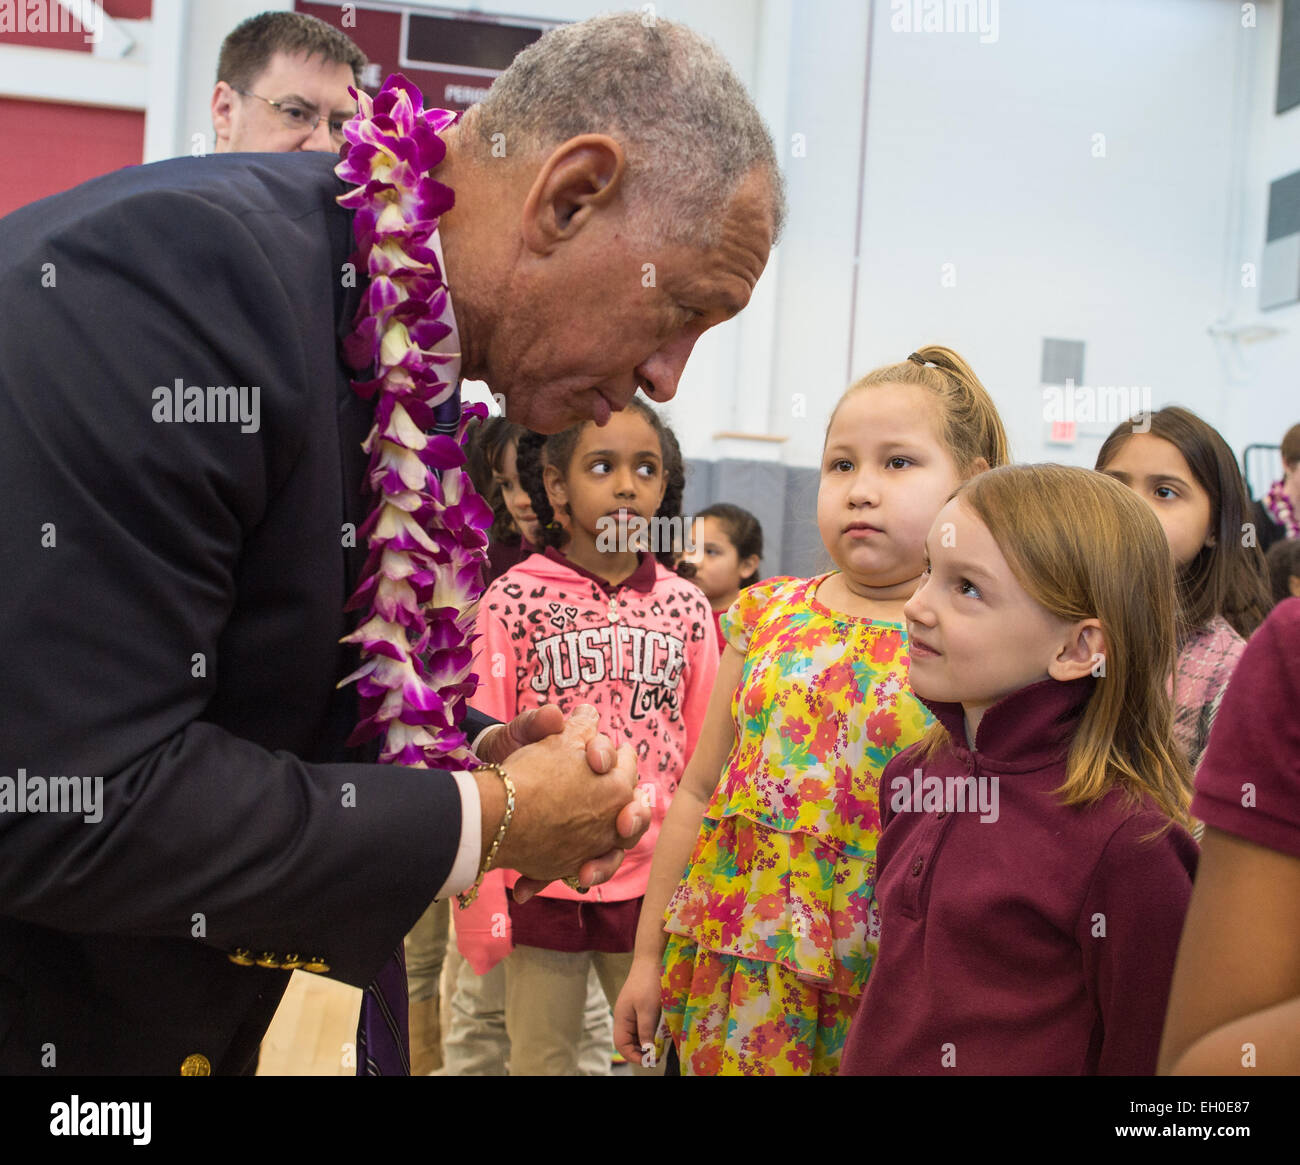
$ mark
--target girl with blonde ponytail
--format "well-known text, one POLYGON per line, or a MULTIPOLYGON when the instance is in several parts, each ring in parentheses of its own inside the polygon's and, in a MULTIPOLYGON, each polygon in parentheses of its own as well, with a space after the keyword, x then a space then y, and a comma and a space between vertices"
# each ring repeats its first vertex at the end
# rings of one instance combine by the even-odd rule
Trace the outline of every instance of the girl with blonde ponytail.
POLYGON ((840 399, 827 426, 817 506, 818 531, 837 570, 811 579, 770 578, 747 588, 721 621, 726 643, 702 732, 660 833, 638 927, 633 968, 615 1007, 615 1042, 627 1058, 671 1051, 684 1075, 831 1075, 837 1071, 848 1028, 877 956, 873 874, 879 828, 878 779, 889 758, 925 733, 929 716, 907 687, 908 638, 901 613, 924 570, 924 539, 933 519, 957 485, 1008 457, 1005 435, 990 397, 966 363, 950 349, 931 346, 860 379, 840 399))
POLYGON ((855 382, 845 394, 836 410, 849 398, 862 391, 885 385, 916 385, 928 390, 937 415, 939 437, 963 475, 979 462, 986 468, 1007 464, 1010 459, 1005 431, 992 399, 968 363, 955 351, 945 346, 931 345, 914 351, 905 361, 880 367, 855 382))

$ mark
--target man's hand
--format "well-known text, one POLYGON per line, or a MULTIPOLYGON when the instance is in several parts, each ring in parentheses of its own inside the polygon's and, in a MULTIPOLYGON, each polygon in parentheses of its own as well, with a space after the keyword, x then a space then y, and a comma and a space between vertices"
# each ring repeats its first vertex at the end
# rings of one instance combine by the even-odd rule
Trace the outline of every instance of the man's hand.
MULTIPOLYGON (((518 749, 562 732, 565 726, 563 714, 557 705, 547 704, 539 708, 522 712, 507 724, 495 725, 485 730, 475 743, 474 752, 485 764, 502 763, 518 749)), ((587 762, 594 772, 602 774, 609 772, 615 763, 616 750, 607 736, 598 732, 586 742, 587 762)))
MULTIPOLYGON (((491 732, 497 739, 486 742, 489 754, 506 748, 507 769, 516 788, 516 811, 494 864, 518 870, 523 876, 515 888, 516 901, 523 902, 552 880, 577 873, 584 887, 608 881, 622 861, 622 852, 635 846, 650 823, 650 812, 635 793, 636 778, 635 755, 629 746, 618 750, 598 732, 599 717, 594 708, 582 704, 565 723, 558 708, 547 706, 491 732), (522 733, 533 735, 534 743, 520 743, 522 733)), ((483 799, 485 843, 489 844, 504 811, 504 791, 500 780, 486 772, 478 780, 483 799)))

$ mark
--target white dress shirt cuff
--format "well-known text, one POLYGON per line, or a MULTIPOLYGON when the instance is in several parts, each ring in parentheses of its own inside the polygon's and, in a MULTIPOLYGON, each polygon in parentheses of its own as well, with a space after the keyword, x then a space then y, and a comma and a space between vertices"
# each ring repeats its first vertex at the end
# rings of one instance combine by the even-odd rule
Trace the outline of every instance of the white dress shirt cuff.
POLYGON ((437 894, 436 899, 444 899, 463 892, 471 887, 476 879, 481 859, 481 825, 482 809, 477 783, 473 776, 467 771, 455 771, 450 773, 458 785, 461 801, 462 831, 456 857, 447 879, 437 894))

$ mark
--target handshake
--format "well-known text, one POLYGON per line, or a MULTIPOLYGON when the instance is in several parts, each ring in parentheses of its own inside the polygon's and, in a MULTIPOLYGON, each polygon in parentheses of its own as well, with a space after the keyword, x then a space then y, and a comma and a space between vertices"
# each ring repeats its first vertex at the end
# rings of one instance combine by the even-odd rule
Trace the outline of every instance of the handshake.
MULTIPOLYGON (((488 729, 474 746, 481 761, 503 765, 515 787, 515 809, 493 865, 519 871, 522 877, 514 889, 515 900, 522 903, 555 878, 577 878, 576 888, 597 885, 612 877, 627 850, 635 846, 650 824, 651 811, 636 795, 636 755, 628 745, 618 749, 600 732, 598 712, 590 705, 578 706, 566 722, 558 706, 547 705, 517 716, 511 723, 488 729)), ((496 772, 481 770, 475 773, 482 807, 482 855, 488 854, 506 812, 506 790, 496 772)))

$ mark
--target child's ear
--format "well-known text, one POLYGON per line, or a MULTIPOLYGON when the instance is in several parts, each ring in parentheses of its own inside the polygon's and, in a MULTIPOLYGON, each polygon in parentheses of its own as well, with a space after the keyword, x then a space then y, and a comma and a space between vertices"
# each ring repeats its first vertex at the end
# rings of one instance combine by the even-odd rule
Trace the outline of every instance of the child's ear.
POLYGON ((757 569, 761 557, 757 555, 751 555, 739 562, 738 569, 741 579, 746 578, 753 574, 757 569))
POLYGON ((552 508, 555 513, 560 513, 567 504, 567 490, 564 477, 556 466, 546 465, 543 469, 543 483, 552 508))
POLYGON ((1104 662, 1107 650, 1104 632, 1099 620, 1092 618, 1078 621, 1069 628, 1066 640, 1061 650, 1048 665, 1048 676, 1059 681, 1067 681, 1091 674, 1103 674, 1104 662))

